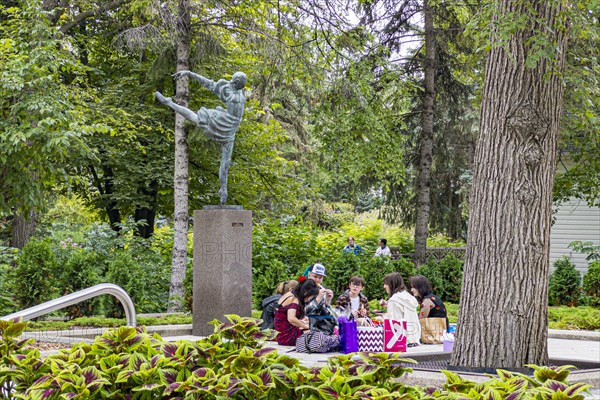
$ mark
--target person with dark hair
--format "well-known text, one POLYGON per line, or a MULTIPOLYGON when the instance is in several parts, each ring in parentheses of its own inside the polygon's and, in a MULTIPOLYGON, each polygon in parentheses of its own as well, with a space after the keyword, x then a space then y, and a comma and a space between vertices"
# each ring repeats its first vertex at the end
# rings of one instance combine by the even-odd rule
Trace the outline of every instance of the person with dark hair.
MULTIPOLYGON (((337 326, 337 320, 333 314, 331 308, 331 302, 333 295, 332 290, 324 288, 319 282, 315 282, 317 285, 319 290, 318 294, 305 304, 304 310, 310 321, 310 326, 312 331, 316 330, 322 332, 326 335, 331 335, 335 333, 335 329, 337 326)), ((314 264, 318 266, 322 264, 314 264)), ((314 279, 309 279, 307 280, 311 281, 314 279)))
POLYGON ((381 238, 379 242, 379 246, 375 252, 375 256, 384 256, 391 257, 391 251, 390 249, 387 245, 387 241, 385 238, 381 238))
POLYGON ((355 240, 354 237, 350 236, 347 238, 348 244, 343 248, 343 252, 346 253, 350 253, 351 251, 354 255, 358 255, 362 253, 362 249, 359 245, 355 244, 355 240))
POLYGON ((418 302, 412 295, 407 292, 402 276, 397 271, 384 276, 384 288, 387 294, 391 297, 386 301, 382 299, 380 303, 382 307, 387 307, 386 319, 403 320, 407 321, 407 347, 413 347, 419 345, 421 334, 419 319, 417 313, 418 302))
POLYGON ((274 329, 279 332, 276 338, 279 345, 295 346, 297 338, 310 329, 309 319, 307 318, 304 310, 307 300, 310 301, 319 294, 319 288, 313 280, 301 277, 297 286, 291 291, 283 295, 277 303, 274 316, 274 329))
MULTIPOLYGON (((308 317, 310 329, 296 340, 296 351, 300 352, 317 353, 324 353, 337 350, 340 340, 337 331, 337 319, 333 314, 327 300, 329 290, 320 285, 312 279, 307 279, 305 284, 301 283, 296 289, 302 285, 301 290, 297 290, 295 293, 300 305, 304 310, 304 314, 308 317)), ((300 279, 304 279, 303 275, 300 279)))
POLYGON ((417 275, 410 278, 410 289, 412 293, 416 298, 420 304, 420 309, 419 318, 446 318, 446 327, 449 326, 446 309, 441 299, 433 293, 432 286, 426 277, 422 275, 417 275))
POLYGON ((350 279, 349 288, 343 294, 338 297, 336 304, 337 308, 349 309, 353 318, 357 321, 358 326, 366 325, 367 323, 366 317, 369 315, 369 305, 367 297, 362 294, 361 292, 364 288, 366 284, 365 280, 359 276, 352 276, 350 279))
POLYGON ((280 283, 276 289, 276 293, 273 295, 268 297, 263 300, 261 305, 263 310, 261 317, 263 321, 261 327, 263 329, 274 329, 274 318, 275 310, 278 301, 282 296, 291 291, 298 285, 298 280, 291 280, 289 281, 285 281, 280 283))

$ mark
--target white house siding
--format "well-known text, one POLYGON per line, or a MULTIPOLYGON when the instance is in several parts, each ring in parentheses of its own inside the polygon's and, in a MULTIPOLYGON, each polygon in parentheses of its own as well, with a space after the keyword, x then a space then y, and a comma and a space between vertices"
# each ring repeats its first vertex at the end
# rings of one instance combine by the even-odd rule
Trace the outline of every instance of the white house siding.
POLYGON ((600 244, 600 207, 589 207, 585 201, 572 198, 571 200, 560 205, 557 211, 554 215, 555 221, 551 229, 550 244, 550 259, 551 267, 556 260, 563 256, 569 256, 579 271, 583 276, 587 269, 588 261, 585 260, 586 255, 575 252, 567 246, 574 241, 592 242, 596 245, 600 244))

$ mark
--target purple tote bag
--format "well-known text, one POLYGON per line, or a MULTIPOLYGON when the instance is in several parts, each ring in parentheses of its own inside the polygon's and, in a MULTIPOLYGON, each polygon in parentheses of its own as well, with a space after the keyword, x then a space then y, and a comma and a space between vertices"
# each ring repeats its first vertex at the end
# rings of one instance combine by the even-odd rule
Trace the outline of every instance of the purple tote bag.
POLYGON ((340 336, 340 340, 338 350, 339 351, 346 354, 358 351, 358 340, 357 325, 355 320, 349 320, 345 317, 341 316, 338 320, 340 336))

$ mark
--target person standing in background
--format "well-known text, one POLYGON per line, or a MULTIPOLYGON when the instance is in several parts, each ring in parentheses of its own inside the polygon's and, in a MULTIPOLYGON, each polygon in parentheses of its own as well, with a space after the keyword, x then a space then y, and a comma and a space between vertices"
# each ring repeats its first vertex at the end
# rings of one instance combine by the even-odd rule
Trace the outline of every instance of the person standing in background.
POLYGON ((347 238, 348 243, 343 249, 344 254, 345 253, 349 253, 353 251, 354 255, 358 255, 362 252, 362 248, 359 245, 355 244, 355 240, 354 237, 350 236, 347 238))
POLYGON ((390 249, 387 245, 387 241, 385 238, 381 238, 379 242, 379 246, 375 252, 375 256, 384 256, 391 257, 391 251, 390 249))

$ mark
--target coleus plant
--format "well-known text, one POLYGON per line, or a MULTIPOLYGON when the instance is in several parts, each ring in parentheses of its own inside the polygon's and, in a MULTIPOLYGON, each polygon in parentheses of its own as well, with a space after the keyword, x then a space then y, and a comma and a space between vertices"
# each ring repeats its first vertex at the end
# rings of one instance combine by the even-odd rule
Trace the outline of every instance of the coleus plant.
POLYGON ((38 350, 29 346, 33 341, 33 339, 20 339, 28 324, 16 319, 14 320, 0 320, 0 398, 9 398, 14 393, 25 390, 42 374, 46 372, 47 369, 40 360, 40 354, 38 350))
POLYGON ((498 377, 490 376, 489 380, 479 383, 463 379, 456 374, 449 371, 441 371, 447 376, 447 382, 444 386, 444 390, 435 390, 430 392, 428 399, 466 399, 489 400, 584 400, 585 396, 581 393, 590 389, 590 385, 580 382, 570 384, 566 382, 569 372, 576 367, 570 365, 549 367, 532 365, 526 365, 534 370, 533 378, 524 374, 498 369, 497 373, 498 377))
POLYGON ((280 354, 266 343, 275 337, 275 331, 260 331, 260 321, 228 314, 226 322, 214 321, 215 333, 199 341, 166 342, 157 334, 151 335, 143 328, 122 327, 107 330, 90 344, 82 343, 42 358, 38 350, 29 346, 32 340, 19 340, 27 324, 19 321, 0 321, 0 399, 132 399, 172 399, 177 400, 214 399, 435 399, 582 400, 589 385, 580 383, 570 384, 565 382, 572 366, 554 367, 528 366, 534 369, 533 377, 501 370, 497 370, 498 376, 481 383, 470 382, 446 370, 447 382, 443 389, 426 389, 407 385, 397 379, 412 370, 404 365, 414 362, 398 353, 357 353, 330 357, 328 365, 320 368, 306 368, 297 359, 280 354))

